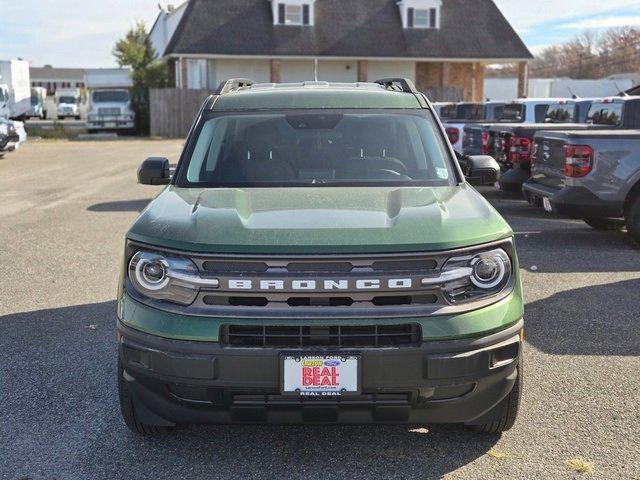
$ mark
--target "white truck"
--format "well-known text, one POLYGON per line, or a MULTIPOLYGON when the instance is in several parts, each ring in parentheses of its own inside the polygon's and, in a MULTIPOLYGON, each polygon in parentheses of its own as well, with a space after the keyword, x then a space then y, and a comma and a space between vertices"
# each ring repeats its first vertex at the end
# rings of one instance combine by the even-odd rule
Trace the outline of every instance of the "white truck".
POLYGON ((56 91, 55 98, 57 109, 57 119, 62 120, 66 118, 73 118, 80 121, 80 93, 79 89, 61 89, 56 91))
POLYGON ((26 114, 26 118, 29 119, 33 118, 46 119, 47 117, 47 109, 46 104, 47 92, 46 88, 42 87, 32 87, 31 90, 30 110, 26 114))
POLYGON ((22 60, 0 60, 0 118, 8 118, 20 120, 24 120, 31 107, 31 91, 29 67, 29 62, 22 60))
POLYGON ((89 105, 87 117, 87 129, 90 134, 99 131, 132 132, 135 128, 135 116, 131 103, 130 89, 132 86, 131 73, 130 69, 86 69, 85 74, 85 85, 89 92, 89 105))

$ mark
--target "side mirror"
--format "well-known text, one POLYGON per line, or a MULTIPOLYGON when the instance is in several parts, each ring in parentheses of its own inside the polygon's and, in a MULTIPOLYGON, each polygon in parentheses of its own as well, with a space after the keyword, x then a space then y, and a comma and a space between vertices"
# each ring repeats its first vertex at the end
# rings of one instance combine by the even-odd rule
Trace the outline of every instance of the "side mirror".
POLYGON ((145 160, 137 170, 138 183, 146 185, 165 185, 169 183, 170 179, 170 168, 168 159, 161 157, 150 157, 145 160))
POLYGON ((459 160, 460 165, 467 180, 470 184, 478 186, 483 185, 493 185, 500 179, 500 166, 492 156, 479 155, 481 156, 462 156, 459 160))

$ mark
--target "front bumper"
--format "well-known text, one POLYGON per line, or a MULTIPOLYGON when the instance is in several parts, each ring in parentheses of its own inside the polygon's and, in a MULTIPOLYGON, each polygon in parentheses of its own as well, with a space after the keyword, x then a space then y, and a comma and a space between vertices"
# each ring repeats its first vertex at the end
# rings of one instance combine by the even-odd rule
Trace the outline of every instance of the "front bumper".
POLYGON ((123 129, 130 130, 135 128, 135 124, 134 120, 127 117, 118 116, 104 117, 100 117, 90 116, 87 122, 87 128, 94 130, 118 130, 123 129))
POLYGON ((561 189, 555 189, 535 182, 530 180, 523 184, 522 190, 526 200, 530 203, 538 206, 542 205, 542 198, 548 198, 552 208, 552 212, 558 214, 580 219, 589 218, 618 218, 623 216, 623 203, 602 200, 585 187, 567 186, 561 189))
POLYGON ((517 367, 522 354, 521 335, 523 324, 522 319, 512 326, 484 337, 444 341, 423 341, 420 346, 392 348, 342 348, 308 347, 293 350, 300 353, 321 354, 358 353, 361 357, 361 394, 322 398, 282 396, 280 392, 280 356, 283 352, 292 353, 292 349, 227 347, 215 342, 196 342, 171 340, 137 331, 118 322, 119 354, 124 378, 135 401, 136 415, 140 422, 158 425, 205 423, 269 423, 288 424, 312 422, 329 423, 484 423, 495 420, 487 413, 511 392, 518 374, 517 367))

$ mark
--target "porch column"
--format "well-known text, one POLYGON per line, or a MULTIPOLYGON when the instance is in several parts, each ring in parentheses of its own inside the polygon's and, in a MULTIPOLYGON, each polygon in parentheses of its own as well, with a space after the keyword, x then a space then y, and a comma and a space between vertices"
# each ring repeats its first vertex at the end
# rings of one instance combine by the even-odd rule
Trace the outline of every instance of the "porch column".
POLYGON ((280 83, 281 79, 280 71, 281 61, 277 59, 271 59, 270 62, 270 81, 273 83, 280 83))
POLYGON ((440 87, 446 87, 450 85, 451 77, 451 63, 447 62, 443 62, 441 65, 441 70, 440 87))
POLYGON ((480 102, 484 101, 484 79, 485 69, 483 64, 479 62, 473 64, 472 91, 472 101, 476 102, 480 102))
POLYGON ((188 78, 187 59, 181 56, 179 59, 179 88, 186 89, 188 84, 188 78))
POLYGON ((368 62, 365 60, 359 60, 357 63, 357 81, 360 82, 367 82, 368 80, 368 62))
POLYGON ((517 89, 518 97, 521 98, 528 96, 528 61, 518 62, 518 87, 517 89))

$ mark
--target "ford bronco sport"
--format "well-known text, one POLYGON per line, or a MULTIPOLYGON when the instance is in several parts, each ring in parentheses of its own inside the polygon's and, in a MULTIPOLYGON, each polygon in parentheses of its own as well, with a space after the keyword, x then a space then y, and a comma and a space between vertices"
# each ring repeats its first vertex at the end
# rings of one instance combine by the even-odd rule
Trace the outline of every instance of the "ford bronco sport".
MULTIPOLYGON (((137 171, 140 184, 168 184, 143 212, 127 234, 118 299, 118 385, 122 415, 130 430, 149 435, 180 424, 241 422, 258 423, 463 423, 483 432, 507 431, 515 421, 522 389, 523 301, 512 229, 465 178, 429 101, 407 79, 386 79, 373 83, 345 84, 310 82, 295 84, 255 84, 238 78, 225 83, 202 106, 172 176, 166 158, 148 158, 137 171)), ((485 177, 483 158, 467 158, 471 177, 485 177)))

